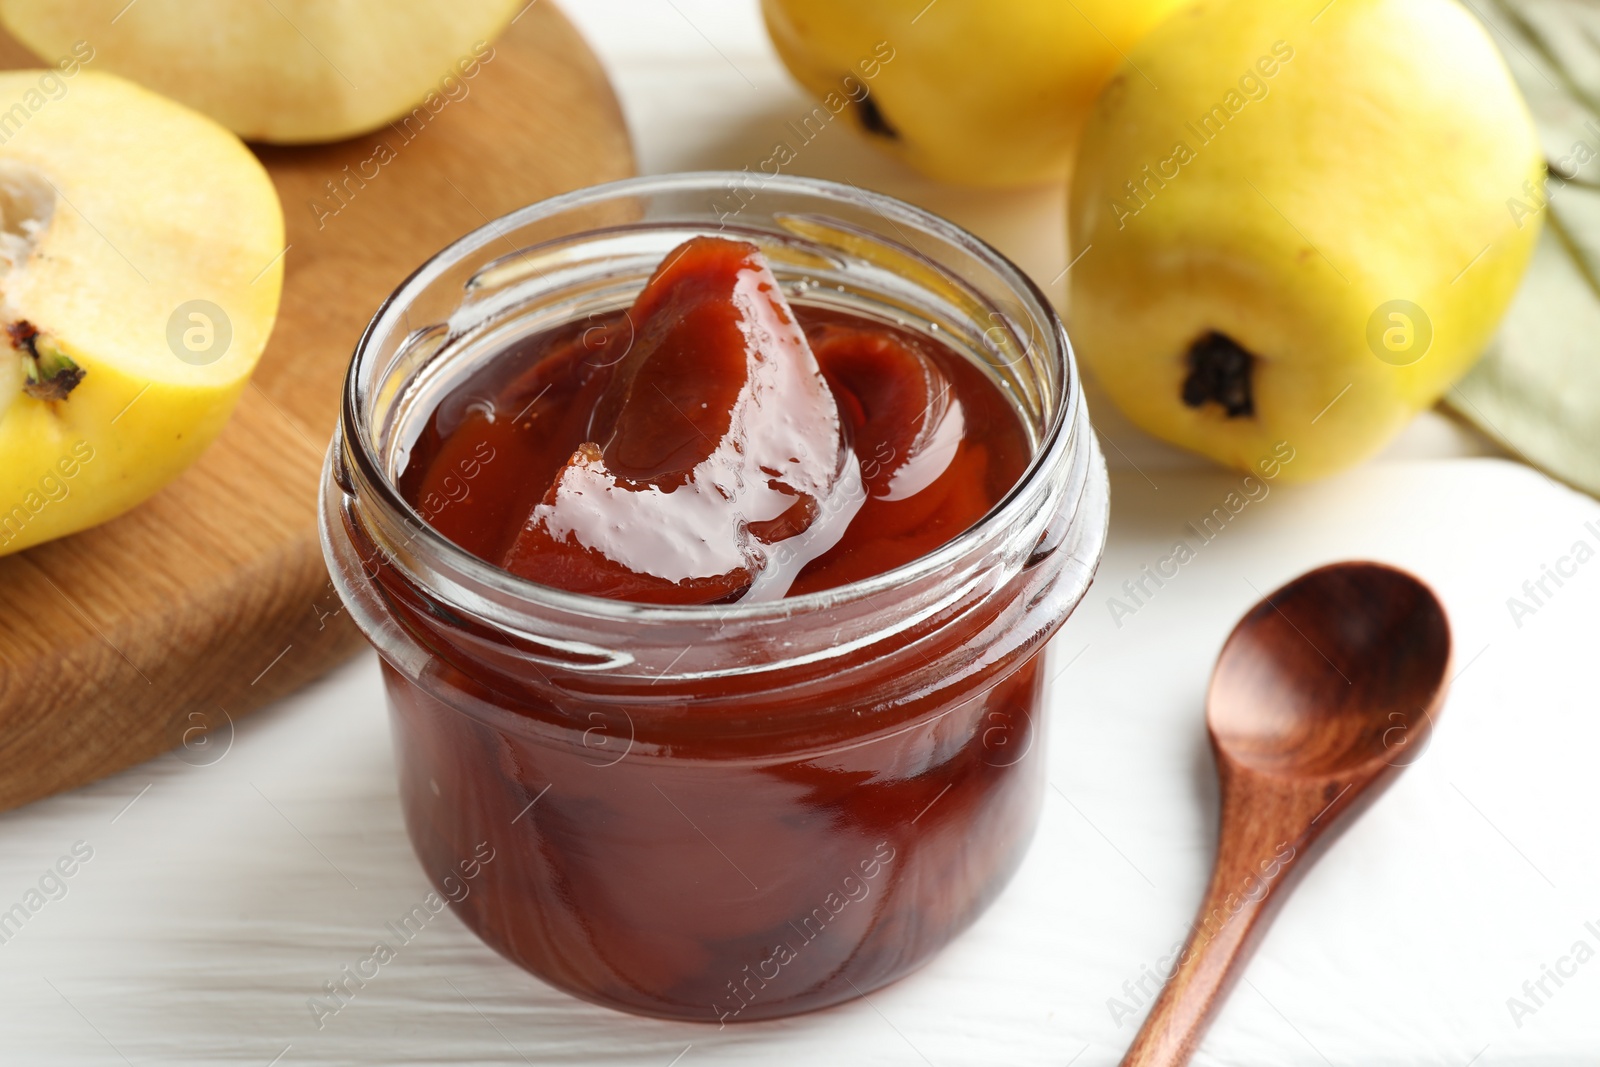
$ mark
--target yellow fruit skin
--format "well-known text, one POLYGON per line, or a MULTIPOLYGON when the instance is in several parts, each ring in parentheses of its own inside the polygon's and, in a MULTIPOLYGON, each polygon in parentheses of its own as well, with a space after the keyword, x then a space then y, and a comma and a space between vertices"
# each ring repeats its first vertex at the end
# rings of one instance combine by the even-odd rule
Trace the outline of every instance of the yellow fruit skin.
MULTIPOLYGON (((1188 0, 941 0, 931 5, 925 0, 763 0, 762 8, 775 49, 796 79, 820 99, 848 93, 842 82, 847 75, 866 86, 877 109, 898 136, 869 135, 873 141, 933 178, 975 186, 1012 186, 1061 180, 1067 175, 1080 131, 1096 96, 1127 48, 1188 0), (875 52, 881 41, 893 56, 866 79, 859 64, 882 57, 875 52)), ((860 107, 848 110, 860 121, 860 107)))
MULTIPOLYGON (((0 334, 0 556, 106 521, 150 496, 190 465, 224 426, 270 335, 282 288, 284 227, 281 208, 267 172, 237 137, 203 116, 118 77, 84 70, 67 79, 64 94, 41 105, 0 147, 0 168, 27 167, 42 175, 60 192, 54 213, 29 258, 0 281, 5 323, 26 319, 86 373, 64 400, 46 401, 21 393, 22 356, 0 334), (222 308, 233 334, 225 355, 201 366, 180 360, 168 342, 168 324, 174 310, 191 300, 207 300, 222 308)), ((0 73, 0 115, 39 84, 41 70, 0 73)))
POLYGON ((165 385, 151 386, 116 424, 111 421, 145 385, 102 363, 85 359, 89 373, 58 414, 35 402, 6 415, 0 426, 0 508, 0 556, 103 523, 138 504, 183 472, 209 445, 227 421, 245 383, 242 379, 219 389, 203 390, 165 385))
POLYGON ((1078 354, 1119 408, 1149 433, 1247 470, 1287 442, 1295 456, 1283 476, 1304 481, 1345 467, 1375 453, 1419 410, 1433 403, 1478 357, 1513 295, 1537 240, 1539 217, 1516 219, 1507 201, 1529 199, 1524 182, 1541 182, 1544 163, 1532 121, 1504 63, 1481 24, 1452 0, 1202 0, 1145 38, 1108 85, 1085 132, 1068 208, 1071 251, 1069 330, 1078 354), (1217 402, 1190 408, 1181 398, 1191 344, 1214 329, 1254 354, 1254 415, 1229 418, 1217 402), (1409 366, 1378 358, 1367 337, 1376 310, 1392 299, 1412 301, 1432 321, 1432 346, 1409 366), (1220 103, 1227 119, 1207 144, 1197 133, 1199 119, 1220 103), (1193 157, 1173 166, 1181 142, 1193 157), (1244 105, 1227 111, 1230 89, 1244 105), (1270 78, 1256 64, 1272 57, 1270 78))
POLYGON ((529 0, 137 0, 0 0, 0 22, 40 57, 52 60, 81 40, 93 47, 95 68, 129 77, 212 117, 248 140, 278 143, 326 142, 354 136, 400 118, 432 93, 459 99, 483 61, 494 53, 489 45, 529 0))

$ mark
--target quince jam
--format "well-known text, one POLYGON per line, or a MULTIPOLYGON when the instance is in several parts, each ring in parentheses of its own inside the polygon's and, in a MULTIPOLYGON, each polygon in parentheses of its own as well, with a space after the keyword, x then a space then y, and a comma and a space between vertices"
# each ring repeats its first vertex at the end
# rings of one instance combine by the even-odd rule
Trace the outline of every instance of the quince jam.
POLYGON ((873 576, 920 557, 975 523, 1018 481, 1030 457, 1028 442, 1011 403, 975 366, 948 348, 891 325, 836 311, 790 306, 755 245, 700 236, 671 252, 630 309, 534 336, 492 361, 435 410, 400 479, 401 491, 445 537, 514 573, 573 592, 658 604, 697 604, 772 599, 818 591, 873 576))
POLYGON ((344 528, 379 608, 364 625, 384 656, 406 823, 423 866, 466 924, 504 955, 560 988, 606 1005, 671 1018, 727 1023, 792 1014, 855 998, 915 969, 982 913, 1021 862, 1043 800, 1043 646, 1083 590, 1060 543, 1077 503, 1064 472, 1042 483, 1061 499, 979 539, 948 566, 870 592, 841 588, 917 560, 974 525, 1015 487, 1033 457, 1020 413, 975 362, 928 336, 862 315, 789 303, 754 245, 707 236, 668 254, 630 308, 521 339, 454 386, 411 439, 397 488, 449 541, 516 575, 589 598, 554 597, 475 584, 470 599, 440 593, 353 521, 344 528))

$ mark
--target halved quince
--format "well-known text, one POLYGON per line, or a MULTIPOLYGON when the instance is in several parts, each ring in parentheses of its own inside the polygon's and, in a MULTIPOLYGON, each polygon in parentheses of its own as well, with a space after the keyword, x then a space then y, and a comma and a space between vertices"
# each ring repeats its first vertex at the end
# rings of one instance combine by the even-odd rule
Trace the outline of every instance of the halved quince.
POLYGON ((103 522, 137 504, 184 470, 220 432, 266 343, 278 306, 282 283, 283 217, 274 187, 262 166, 238 138, 202 115, 115 76, 81 70, 63 80, 55 70, 0 72, 0 119, 11 119, 0 147, 0 452, 0 555, 103 522))
POLYGON ((457 99, 470 90, 469 80, 494 54, 488 46, 528 0, 136 0, 0 0, 0 19, 12 34, 47 60, 69 53, 77 41, 93 46, 95 68, 126 76, 215 118, 246 139, 279 143, 327 142, 353 136, 397 119, 435 94, 439 99, 457 99))

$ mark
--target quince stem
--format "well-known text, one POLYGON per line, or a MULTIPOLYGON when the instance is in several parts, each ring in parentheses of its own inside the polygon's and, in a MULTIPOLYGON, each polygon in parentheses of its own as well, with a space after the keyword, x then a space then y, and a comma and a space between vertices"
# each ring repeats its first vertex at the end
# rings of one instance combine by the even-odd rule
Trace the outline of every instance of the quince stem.
POLYGON ((61 350, 54 342, 26 320, 20 320, 6 327, 14 349, 23 355, 25 373, 24 393, 34 398, 47 401, 63 401, 84 377, 86 372, 61 350))

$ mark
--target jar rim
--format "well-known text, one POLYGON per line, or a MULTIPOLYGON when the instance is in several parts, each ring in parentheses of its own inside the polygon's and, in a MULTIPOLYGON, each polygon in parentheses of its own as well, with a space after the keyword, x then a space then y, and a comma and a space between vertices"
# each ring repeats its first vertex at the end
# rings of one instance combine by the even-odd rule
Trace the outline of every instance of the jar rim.
POLYGON ((537 201, 489 221, 450 243, 418 267, 383 301, 363 331, 346 376, 338 432, 331 447, 352 463, 385 511, 401 520, 424 550, 474 584, 532 606, 605 621, 691 624, 774 620, 863 601, 941 573, 977 551, 999 531, 1024 519, 1032 489, 1072 461, 1083 399, 1072 348, 1061 319, 1043 291, 1020 267, 984 240, 945 218, 892 196, 845 183, 804 176, 762 175, 761 191, 830 197, 875 211, 893 225, 910 224, 974 256, 1008 285, 1025 310, 1043 326, 1042 340, 1057 361, 1060 394, 1027 467, 1006 493, 980 520, 930 552, 889 570, 833 588, 767 601, 685 605, 640 603, 571 592, 524 578, 466 550, 436 530, 402 494, 387 473, 363 409, 362 373, 365 361, 418 295, 461 260, 518 228, 562 212, 630 195, 726 188, 750 175, 737 171, 693 171, 628 178, 595 185, 537 201))

